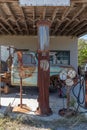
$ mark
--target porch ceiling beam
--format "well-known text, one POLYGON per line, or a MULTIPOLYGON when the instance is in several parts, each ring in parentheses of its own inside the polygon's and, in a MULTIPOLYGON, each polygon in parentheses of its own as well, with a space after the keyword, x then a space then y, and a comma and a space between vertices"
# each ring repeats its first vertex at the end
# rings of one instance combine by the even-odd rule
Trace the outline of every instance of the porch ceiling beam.
POLYGON ((61 19, 63 20, 66 16, 67 18, 67 16, 70 12, 72 9, 72 7, 75 5, 72 4, 70 8, 68 7, 67 6, 63 14, 61 19))
POLYGON ((73 18, 74 19, 80 15, 84 10, 87 6, 87 4, 83 4, 82 7, 83 8, 80 8, 78 12, 77 12, 73 18))
POLYGON ((0 31, 4 32, 6 35, 9 31, 9 35, 10 33, 15 34, 27 34, 32 35, 30 34, 36 35, 36 22, 39 20, 46 19, 50 21, 51 22, 51 26, 50 33, 52 35, 58 34, 61 35, 73 35, 79 32, 78 29, 79 29, 79 25, 81 25, 81 29, 80 30, 85 26, 87 22, 85 21, 87 13, 86 14, 87 4, 87 0, 70 0, 71 2, 71 6, 66 7, 57 7, 59 6, 53 7, 34 7, 36 6, 28 7, 23 7, 19 6, 19 0, 0 0, 0 14, 1 24, 3 25, 1 28, 4 26, 5 28, 0 31), (8 32, 4 29, 6 28, 8 31, 8 32), (30 11, 29 13, 27 12, 30 11), (75 13, 74 11, 75 9, 75 13))
MULTIPOLYGON (((81 22, 77 19, 76 18, 74 22, 73 20, 73 24, 71 24, 71 27, 66 30, 65 29, 63 33, 59 33, 62 35, 65 34, 66 35, 70 33, 68 32, 70 32, 77 26, 79 26, 77 25, 81 22)), ((60 32, 61 32, 61 31, 60 30, 60 32)))
POLYGON ((2 5, 4 4, 0 4, 0 15, 4 17, 5 19, 6 17, 5 11, 2 9, 2 5))
POLYGON ((28 26, 26 20, 25 13, 24 12, 24 8, 22 8, 24 7, 20 8, 23 16, 25 26, 27 34, 29 34, 28 26))
MULTIPOLYGON (((12 25, 8 23, 10 22, 7 21, 11 20, 11 15, 7 17, 9 18, 5 19, 4 17, 1 17, 4 15, 0 16, 3 22, 8 26, 9 26, 10 30, 12 30, 14 34, 17 34, 12 25)), ((7 4, 5 3, 3 4, 2 5, 2 12, 3 10, 8 9, 7 4)), ((4 10, 5 17, 6 17, 5 11, 4 10)))
MULTIPOLYGON (((13 28, 8 22, 8 21, 10 18, 11 17, 7 18, 6 17, 5 11, 3 11, 3 8, 0 8, 0 18, 3 23, 11 29, 9 30, 11 30, 16 34, 15 30, 13 28)), ((4 26, 4 25, 3 24, 3 26, 4 26)))
MULTIPOLYGON (((53 26, 51 25, 55 22, 55 18, 59 8, 57 7, 56 7, 53 12, 52 17, 50 20, 51 26, 53 26)), ((52 31, 50 28, 50 35, 52 31)), ((58 20, 59 21, 61 20, 57 19, 56 22, 58 20)))
POLYGON ((87 27, 84 28, 80 31, 79 31, 73 35, 78 36, 80 35, 84 33, 82 32, 87 32, 87 27))
POLYGON ((19 24, 18 25, 18 21, 21 19, 19 18, 20 19, 16 19, 14 13, 10 7, 10 5, 8 3, 7 6, 8 7, 14 21, 15 21, 16 25, 17 26, 19 31, 20 31, 21 34, 23 34, 21 30, 21 28, 19 24))
POLYGON ((72 22, 76 20, 76 17, 78 17, 86 7, 87 5, 83 5, 81 9, 80 7, 80 9, 73 17, 70 21, 70 23, 69 21, 61 31, 60 33, 64 33, 63 32, 72 22))
POLYGON ((53 12, 52 17, 51 24, 52 24, 55 18, 58 11, 58 7, 56 7, 53 12))
POLYGON ((11 19, 7 18, 9 19, 3 19, 2 17, 0 18, 3 22, 4 23, 11 29, 9 30, 12 30, 14 34, 18 34, 17 33, 11 24, 10 24, 7 22, 11 19))
POLYGON ((1 22, 0 25, 8 34, 12 34, 11 33, 1 22))
POLYGON ((0 31, 2 35, 3 35, 6 33, 2 31, 2 28, 0 31))
MULTIPOLYGON (((78 27, 78 28, 74 30, 70 33, 69 34, 69 35, 73 35, 77 32, 81 30, 81 28, 83 28, 86 24, 87 26, 87 22, 83 23, 78 27)), ((86 21, 87 21, 87 20, 86 19, 86 21)))
POLYGON ((47 7, 44 7, 43 12, 43 17, 42 15, 43 19, 44 20, 45 20, 47 7))
POLYGON ((33 31, 34 36, 35 35, 36 29, 35 30, 36 26, 36 7, 33 7, 33 29, 32 27, 33 31))
POLYGON ((34 6, 33 9, 33 28, 35 26, 35 22, 36 12, 34 11, 36 11, 34 6))
POLYGON ((68 11, 66 8, 66 10, 62 16, 62 20, 60 20, 60 23, 59 21, 56 27, 55 25, 55 28, 53 32, 52 33, 53 36, 57 31, 60 26, 66 19, 65 19, 73 8, 74 4, 73 3, 70 7, 69 9, 68 7, 68 11))
POLYGON ((76 22, 77 23, 73 25, 75 26, 71 26, 73 27, 69 29, 66 33, 66 35, 68 35, 73 32, 71 31, 74 30, 79 27, 77 26, 79 25, 85 21, 86 19, 87 18, 80 20, 76 22))
POLYGON ((87 34, 87 30, 86 30, 81 33, 76 36, 79 37, 80 37, 87 34))
POLYGON ((52 33, 53 36, 55 34, 62 23, 67 20, 69 21, 69 20, 65 18, 65 19, 61 21, 62 20, 58 20, 57 26, 55 26, 55 28, 53 32, 52 33))
POLYGON ((74 19, 72 20, 71 20, 68 22, 67 23, 64 27, 60 32, 61 35, 65 30, 71 23, 75 21, 74 19))

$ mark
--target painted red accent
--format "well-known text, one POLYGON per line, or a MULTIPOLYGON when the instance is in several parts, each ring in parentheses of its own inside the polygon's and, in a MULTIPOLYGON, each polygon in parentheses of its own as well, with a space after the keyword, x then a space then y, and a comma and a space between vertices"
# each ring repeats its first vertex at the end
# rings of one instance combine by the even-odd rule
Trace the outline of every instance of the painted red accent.
POLYGON ((18 60, 20 67, 24 66, 23 65, 22 58, 22 52, 20 51, 17 52, 18 60))
POLYGON ((50 27, 51 26, 51 22, 44 20, 39 21, 37 23, 37 27, 42 26, 49 26, 50 27))

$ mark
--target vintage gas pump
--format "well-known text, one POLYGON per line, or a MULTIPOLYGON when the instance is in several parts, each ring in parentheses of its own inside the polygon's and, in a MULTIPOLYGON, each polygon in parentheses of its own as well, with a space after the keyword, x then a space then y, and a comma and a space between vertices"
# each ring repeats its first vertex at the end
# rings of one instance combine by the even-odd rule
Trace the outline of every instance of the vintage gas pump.
POLYGON ((39 42, 38 57, 38 81, 39 95, 38 99, 39 105, 37 109, 36 113, 40 115, 50 115, 52 112, 49 106, 49 93, 50 77, 50 71, 49 56, 49 31, 50 23, 47 21, 40 21, 40 23, 39 21, 37 25, 38 29, 38 34, 39 42))

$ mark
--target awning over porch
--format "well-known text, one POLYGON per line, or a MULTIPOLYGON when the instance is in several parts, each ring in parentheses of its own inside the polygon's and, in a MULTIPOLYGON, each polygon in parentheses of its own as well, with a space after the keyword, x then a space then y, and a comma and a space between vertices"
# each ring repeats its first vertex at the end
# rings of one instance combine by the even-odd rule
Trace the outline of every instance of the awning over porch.
POLYGON ((0 35, 37 35, 37 22, 40 20, 47 20, 51 22, 50 35, 63 36, 76 36, 78 37, 82 35, 87 33, 87 0, 71 0, 71 4, 70 6, 58 7, 51 6, 47 7, 45 6, 41 7, 29 6, 21 7, 18 0, 0 0, 0 35))

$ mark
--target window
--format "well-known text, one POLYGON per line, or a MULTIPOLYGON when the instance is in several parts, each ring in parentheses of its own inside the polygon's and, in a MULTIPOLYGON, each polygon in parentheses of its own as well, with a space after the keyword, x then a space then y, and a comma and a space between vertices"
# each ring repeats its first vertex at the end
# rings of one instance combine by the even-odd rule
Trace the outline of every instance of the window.
POLYGON ((53 65, 61 64, 68 65, 70 64, 70 51, 51 51, 50 54, 50 64, 53 65))
POLYGON ((34 64, 36 64, 34 57, 33 58, 32 54, 23 54, 22 61, 23 59, 23 64, 24 66, 28 66, 34 64))

